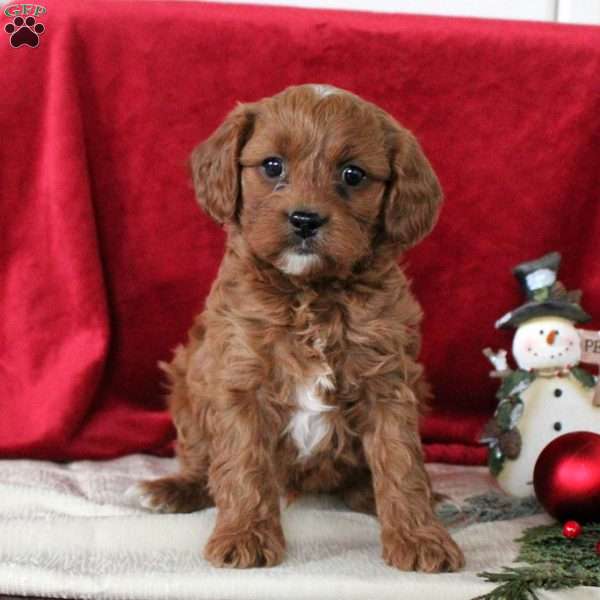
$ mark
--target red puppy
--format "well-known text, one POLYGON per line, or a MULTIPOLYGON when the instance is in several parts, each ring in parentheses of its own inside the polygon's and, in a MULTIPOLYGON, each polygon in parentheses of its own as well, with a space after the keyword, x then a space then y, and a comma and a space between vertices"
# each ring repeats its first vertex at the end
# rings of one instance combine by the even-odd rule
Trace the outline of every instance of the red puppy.
POLYGON ((428 571, 455 570, 463 566, 463 554, 434 515, 432 490, 424 466, 418 427, 420 404, 428 392, 418 360, 420 311, 396 258, 431 231, 442 197, 437 178, 414 137, 381 109, 345 91, 321 85, 303 85, 252 104, 239 105, 212 136, 193 151, 191 162, 198 201, 210 217, 227 227, 227 250, 204 310, 189 333, 188 344, 177 348, 172 363, 163 366, 170 380, 170 408, 177 428, 180 475, 140 484, 143 504, 161 512, 195 511, 215 504, 218 510, 216 526, 205 549, 205 557, 216 566, 247 567, 278 564, 284 556, 285 541, 280 521, 280 496, 303 491, 337 493, 354 509, 375 512, 380 520, 384 560, 399 569, 428 571))

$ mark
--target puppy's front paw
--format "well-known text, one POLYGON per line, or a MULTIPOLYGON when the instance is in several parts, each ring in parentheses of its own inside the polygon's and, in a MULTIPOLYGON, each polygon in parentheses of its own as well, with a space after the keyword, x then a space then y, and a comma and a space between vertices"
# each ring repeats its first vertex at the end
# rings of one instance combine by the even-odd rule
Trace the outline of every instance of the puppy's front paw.
POLYGON ((239 528, 233 528, 229 531, 221 527, 217 527, 211 536, 204 551, 204 557, 216 567, 237 568, 245 568, 271 566, 279 564, 283 559, 285 548, 285 543, 281 526, 277 524, 262 524, 241 532, 239 528))
POLYGON ((421 527, 409 538, 403 537, 396 533, 383 536, 383 558, 390 565, 405 571, 421 571, 430 573, 446 571, 456 571, 464 566, 464 556, 461 550, 443 527, 437 524, 433 524, 421 527))

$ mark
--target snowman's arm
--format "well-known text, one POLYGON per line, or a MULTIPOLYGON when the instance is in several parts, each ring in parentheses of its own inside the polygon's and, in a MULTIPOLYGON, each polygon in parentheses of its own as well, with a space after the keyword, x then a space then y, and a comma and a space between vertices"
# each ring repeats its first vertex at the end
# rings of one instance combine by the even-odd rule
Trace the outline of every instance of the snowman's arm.
POLYGON ((495 352, 490 348, 488 347, 483 350, 483 353, 488 359, 494 367, 494 370, 489 373, 492 378, 503 378, 509 376, 513 371, 508 367, 506 350, 502 349, 496 352, 495 352))

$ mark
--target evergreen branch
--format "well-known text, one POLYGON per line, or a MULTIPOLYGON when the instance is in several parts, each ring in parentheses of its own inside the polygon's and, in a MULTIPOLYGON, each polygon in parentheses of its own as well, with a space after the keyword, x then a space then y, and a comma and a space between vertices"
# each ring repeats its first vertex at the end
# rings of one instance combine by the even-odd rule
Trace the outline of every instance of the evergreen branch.
POLYGON ((556 524, 528 528, 517 541, 523 543, 516 561, 530 563, 526 566, 516 567, 506 567, 499 573, 485 572, 478 574, 489 582, 499 583, 499 587, 473 600, 537 600, 536 589, 557 589, 581 586, 600 587, 600 559, 596 553, 595 546, 600 536, 600 523, 586 525, 581 535, 574 540, 563 537, 561 526, 556 524))

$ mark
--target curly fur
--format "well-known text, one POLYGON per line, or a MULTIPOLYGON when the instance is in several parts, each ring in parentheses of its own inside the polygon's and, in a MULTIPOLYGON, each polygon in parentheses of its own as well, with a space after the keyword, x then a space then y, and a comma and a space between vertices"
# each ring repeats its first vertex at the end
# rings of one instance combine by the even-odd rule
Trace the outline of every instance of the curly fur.
POLYGON ((419 414, 428 391, 418 359, 421 311, 397 262, 398 255, 426 235, 434 223, 442 197, 438 181, 414 137, 381 109, 343 90, 307 85, 287 89, 277 96, 237 107, 214 134, 193 152, 191 163, 198 200, 206 212, 228 229, 227 250, 202 314, 197 317, 186 344, 177 348, 171 364, 162 364, 170 383, 169 405, 177 430, 181 472, 176 476, 141 484, 148 505, 162 511, 192 511, 216 504, 218 521, 205 549, 205 557, 216 566, 247 567, 278 564, 283 558, 285 543, 280 521, 280 497, 303 492, 339 493, 354 510, 376 513, 380 521, 384 560, 399 569, 428 571, 455 570, 463 565, 462 553, 436 518, 433 508, 435 499, 424 466, 418 430, 419 414), (306 261, 286 217, 294 210, 311 210, 328 219, 313 241, 306 261), (261 163, 271 155, 285 158, 287 175, 276 183, 265 176, 261 163), (350 162, 367 172, 367 179, 354 189, 343 184, 340 169, 350 162))

